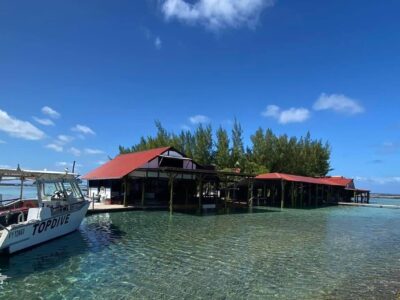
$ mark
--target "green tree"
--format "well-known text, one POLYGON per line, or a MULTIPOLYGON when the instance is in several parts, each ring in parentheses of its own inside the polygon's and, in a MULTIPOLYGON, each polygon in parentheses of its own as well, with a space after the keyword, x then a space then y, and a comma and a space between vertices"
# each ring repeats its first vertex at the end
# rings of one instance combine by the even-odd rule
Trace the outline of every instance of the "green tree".
POLYGON ((154 136, 141 137, 138 143, 130 147, 119 146, 120 154, 146 150, 158 147, 171 146, 182 152, 202 165, 215 164, 219 170, 239 167, 245 172, 255 174, 269 172, 277 172, 310 176, 325 176, 331 169, 330 162, 331 148, 328 142, 312 139, 309 132, 303 137, 289 137, 285 135, 276 136, 270 128, 265 131, 260 127, 251 137, 252 145, 244 151, 243 130, 236 118, 232 129, 231 144, 232 148, 230 149, 230 140, 226 130, 221 127, 216 131, 216 143, 213 139, 213 132, 210 125, 206 126, 200 125, 194 132, 182 130, 179 135, 167 131, 158 120, 155 123, 157 131, 154 136))
POLYGON ((217 138, 215 156, 215 163, 218 169, 220 169, 220 170, 229 168, 230 164, 229 142, 229 139, 227 131, 221 127, 219 127, 216 134, 217 138))
POLYGON ((244 154, 243 136, 243 131, 241 126, 237 119, 235 118, 232 131, 232 141, 231 160, 231 164, 232 168, 237 166, 242 167, 241 164, 243 164, 244 154))
POLYGON ((196 129, 195 134, 195 146, 193 156, 195 161, 203 165, 211 165, 213 162, 213 146, 212 129, 210 125, 204 127, 200 124, 198 128, 196 129))

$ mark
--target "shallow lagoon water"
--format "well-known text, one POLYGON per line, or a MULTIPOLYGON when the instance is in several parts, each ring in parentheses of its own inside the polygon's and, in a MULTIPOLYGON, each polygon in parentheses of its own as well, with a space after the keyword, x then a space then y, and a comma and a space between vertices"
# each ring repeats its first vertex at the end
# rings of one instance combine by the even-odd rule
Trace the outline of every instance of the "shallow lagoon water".
POLYGON ((331 207, 311 210, 296 210, 286 209, 282 212, 259 209, 244 213, 197 215, 176 213, 171 216, 166 212, 129 212, 94 215, 86 218, 79 231, 0 261, 0 272, 4 281, 0 288, 0 298, 15 299, 31 298, 62 299, 133 299, 144 298, 183 299, 395 299, 400 289, 400 210, 357 207, 331 207))

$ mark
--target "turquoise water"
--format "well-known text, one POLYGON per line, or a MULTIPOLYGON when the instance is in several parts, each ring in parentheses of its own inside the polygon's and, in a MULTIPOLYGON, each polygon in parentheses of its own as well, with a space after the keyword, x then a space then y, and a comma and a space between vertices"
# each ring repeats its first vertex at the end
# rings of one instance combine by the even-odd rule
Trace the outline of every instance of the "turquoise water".
POLYGON ((279 212, 253 209, 252 213, 198 216, 189 214, 175 213, 172 217, 166 212, 129 212, 95 215, 87 217, 77 232, 0 261, 0 279, 4 280, 0 288, 0 298, 13 299, 160 299, 394 299, 400 290, 400 210, 358 207, 331 207, 314 210, 286 210, 279 212))

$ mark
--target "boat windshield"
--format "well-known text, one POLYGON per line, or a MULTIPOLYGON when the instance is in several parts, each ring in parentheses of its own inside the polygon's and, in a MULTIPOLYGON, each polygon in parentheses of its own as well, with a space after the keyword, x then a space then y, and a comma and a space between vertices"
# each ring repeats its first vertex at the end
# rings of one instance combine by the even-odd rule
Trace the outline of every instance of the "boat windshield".
POLYGON ((84 198, 76 181, 43 181, 39 183, 41 191, 41 199, 45 201, 52 201, 56 200, 61 201, 83 200, 84 198))
POLYGON ((63 182, 63 186, 67 196, 71 196, 76 199, 83 199, 84 197, 77 183, 78 182, 72 182, 68 181, 70 182, 63 182))

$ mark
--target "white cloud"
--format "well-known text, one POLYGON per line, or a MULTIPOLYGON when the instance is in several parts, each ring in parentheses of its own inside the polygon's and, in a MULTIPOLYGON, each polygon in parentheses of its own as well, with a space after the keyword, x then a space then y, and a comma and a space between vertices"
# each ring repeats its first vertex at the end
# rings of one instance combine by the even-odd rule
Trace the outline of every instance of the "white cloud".
POLYGON ((71 131, 77 132, 82 134, 91 135, 95 135, 95 133, 90 127, 83 125, 78 124, 70 130, 73 130, 71 131))
POLYGON ((20 120, 8 115, 8 113, 0 109, 0 130, 7 133, 11 136, 28 140, 39 140, 44 138, 45 134, 40 130, 29 122, 20 120))
POLYGON ((81 155, 81 151, 78 149, 74 147, 72 147, 67 151, 70 153, 75 156, 79 156, 81 155))
POLYGON ((84 151, 87 154, 93 155, 98 154, 103 154, 104 152, 104 151, 97 149, 85 148, 84 151))
POLYGON ((58 137, 57 143, 61 144, 65 144, 70 142, 74 140, 74 137, 66 135, 60 134, 62 135, 58 135, 57 139, 58 137))
POLYGON ((48 106, 44 106, 41 110, 43 114, 47 115, 52 118, 55 119, 59 118, 61 116, 60 113, 59 113, 53 109, 48 106))
POLYGON ((55 125, 53 121, 49 119, 45 118, 45 119, 34 117, 32 118, 38 123, 45 126, 53 126, 55 125))
POLYGON ((328 95, 324 93, 319 96, 319 99, 313 104, 313 109, 318 111, 323 110, 332 110, 339 113, 354 114, 363 113, 365 110, 357 101, 348 97, 344 95, 338 94, 332 94, 328 95))
POLYGON ((8 165, 0 165, 0 169, 9 169, 12 168, 8 165))
POLYGON ((308 109, 304 108, 291 108, 287 110, 280 110, 282 109, 278 106, 274 105, 269 105, 263 113, 262 111, 262 116, 276 119, 280 124, 296 123, 300 123, 306 121, 310 116, 310 112, 308 109))
POLYGON ((99 160, 101 161, 97 161, 97 163, 98 165, 102 165, 106 163, 106 161, 105 161, 99 160))
POLYGON ((191 116, 189 119, 190 123, 195 124, 208 123, 210 122, 210 118, 206 117, 208 116, 202 115, 194 115, 196 116, 191 116))
POLYGON ((5 144, 7 143, 3 140, 0 140, 0 144, 5 144))
POLYGON ((303 122, 307 120, 309 118, 310 114, 309 110, 304 108, 291 108, 288 110, 282 111, 279 120, 279 122, 283 124, 297 122, 303 122))
POLYGON ((266 109, 262 114, 264 117, 268 117, 279 118, 280 112, 280 107, 275 105, 268 105, 266 109))
POLYGON ((154 41, 154 46, 155 44, 156 49, 161 49, 162 45, 162 39, 161 41, 160 37, 157 36, 154 41))
POLYGON ((268 7, 272 7, 274 4, 274 0, 198 0, 194 1, 178 0, 163 0, 161 8, 166 20, 175 19, 191 24, 200 24, 212 30, 218 30, 230 27, 236 28, 244 26, 254 27, 257 23, 260 15, 263 10, 268 7))
POLYGON ((52 143, 53 144, 49 144, 45 146, 47 148, 53 150, 57 152, 61 152, 63 151, 63 147, 60 145, 52 143))

